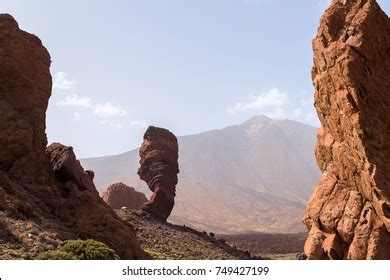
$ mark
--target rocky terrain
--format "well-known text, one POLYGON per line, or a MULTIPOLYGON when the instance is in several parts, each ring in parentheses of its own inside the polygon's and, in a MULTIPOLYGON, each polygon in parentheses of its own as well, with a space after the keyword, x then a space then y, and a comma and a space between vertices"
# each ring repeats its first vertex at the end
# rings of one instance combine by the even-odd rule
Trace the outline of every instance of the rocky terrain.
POLYGON ((317 162, 324 173, 309 202, 304 219, 306 225, 310 232, 305 245, 305 254, 310 259, 390 259, 390 182, 389 178, 390 134, 390 19, 374 0, 346 0, 334 1, 321 20, 318 34, 313 43, 314 55, 313 81, 315 88, 315 104, 322 126, 318 132, 316 152, 317 162))
POLYGON ((110 185, 105 192, 102 193, 101 196, 104 202, 106 202, 112 209, 118 210, 124 207, 133 210, 140 210, 144 204, 148 201, 144 194, 136 191, 135 189, 126 185, 122 183, 115 183, 117 184, 110 185))
POLYGON ((10 15, 0 13, 0 259, 87 259, 232 259, 291 258, 310 259, 390 259, 390 163, 390 110, 390 19, 374 0, 334 0, 320 21, 317 37, 313 40, 314 60, 312 75, 315 91, 315 106, 322 125, 318 130, 315 156, 322 174, 322 178, 311 155, 314 144, 314 128, 287 120, 277 121, 260 115, 240 125, 179 138, 164 128, 148 127, 141 148, 121 155, 78 161, 72 147, 57 143, 47 145, 46 128, 46 112, 52 89, 51 58, 39 38, 22 30, 10 15), (101 188, 113 183, 100 197, 93 180, 101 188), (299 219, 301 215, 309 234, 299 233, 302 228, 299 219), (140 191, 153 192, 149 200, 140 191), (309 199, 312 187, 319 180, 317 186, 309 199), (178 179, 179 165, 182 171, 178 179))
POLYGON ((64 240, 90 238, 107 244, 123 259, 137 259, 145 257, 140 248, 132 226, 120 220, 116 214, 99 196, 93 182, 94 172, 84 171, 71 148, 58 143, 48 146, 45 131, 45 115, 51 93, 52 79, 49 71, 51 58, 39 38, 19 29, 17 22, 10 15, 0 14, 0 21, 0 180, 0 259, 17 258, 35 258, 39 253, 57 248, 64 240))
POLYGON ((150 258, 164 260, 164 259, 185 260, 211 260, 215 259, 219 260, 232 259, 261 259, 260 256, 251 256, 248 251, 243 251, 226 244, 225 240, 216 238, 213 233, 200 232, 185 226, 174 225, 155 218, 146 212, 138 211, 121 210, 117 212, 120 217, 133 225, 142 248, 143 248, 150 258))
MULTIPOLYGON (((233 248, 209 235, 194 230, 184 226, 175 226, 164 221, 172 209, 173 203, 165 205, 165 199, 173 200, 178 171, 177 160, 177 142, 175 137, 162 129, 152 128, 147 131, 141 155, 140 176, 147 181, 155 194, 149 202, 156 211, 140 212, 132 212, 128 210, 119 210, 120 218, 114 210, 100 198, 93 181, 94 172, 82 168, 71 147, 56 142, 48 146, 45 131, 45 114, 51 93, 50 56, 38 38, 19 29, 18 24, 11 16, 2 14, 0 18, 0 144, 2 148, 0 154, 0 259, 86 259, 90 258, 109 259, 250 259, 250 254, 233 248), (168 137, 160 137, 153 132, 162 133, 168 137), (165 195, 170 194, 161 201, 160 194, 165 195)), ((147 201, 144 195, 137 193, 131 188, 122 184, 111 185, 103 197, 113 207, 118 209, 123 202, 125 207, 133 206, 137 209, 147 201), (118 200, 119 196, 132 199, 125 202, 118 200)))
MULTIPOLYGON (((239 233, 245 231, 282 232, 300 232, 305 230, 301 221, 305 206, 314 186, 321 176, 314 158, 315 128, 297 122, 286 120, 275 120, 262 116, 257 116, 241 124, 189 136, 178 137, 180 170, 174 209, 168 220, 172 223, 186 225, 201 230, 211 231, 217 233, 239 233)), ((150 196, 150 191, 146 184, 140 181, 136 173, 139 166, 139 151, 137 149, 120 155, 81 160, 83 166, 95 172, 95 184, 101 192, 110 184, 117 182, 123 182, 150 196)))
POLYGON ((261 256, 270 259, 299 259, 302 257, 304 244, 307 237, 307 233, 278 234, 266 233, 242 233, 244 234, 221 235, 217 235, 219 239, 224 239, 229 244, 243 250, 248 251, 255 256, 261 256))

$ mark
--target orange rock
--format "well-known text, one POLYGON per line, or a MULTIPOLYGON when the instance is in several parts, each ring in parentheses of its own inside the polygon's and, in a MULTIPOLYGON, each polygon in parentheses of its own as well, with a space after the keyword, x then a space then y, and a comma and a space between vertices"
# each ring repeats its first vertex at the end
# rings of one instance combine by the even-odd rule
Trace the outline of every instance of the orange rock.
POLYGON ((305 250, 307 257, 311 259, 327 258, 332 259, 390 259, 390 178, 390 83, 390 19, 374 0, 350 0, 340 1, 334 0, 322 18, 317 37, 313 40, 314 64, 312 74, 315 91, 315 106, 322 125, 318 132, 316 152, 317 161, 324 175, 310 200, 303 220, 310 232, 305 250))

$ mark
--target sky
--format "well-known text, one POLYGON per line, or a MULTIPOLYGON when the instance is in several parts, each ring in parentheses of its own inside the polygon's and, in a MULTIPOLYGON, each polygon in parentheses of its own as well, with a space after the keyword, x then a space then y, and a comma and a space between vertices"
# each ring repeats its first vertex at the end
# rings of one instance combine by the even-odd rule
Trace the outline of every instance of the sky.
MULTIPOLYGON (((311 79, 312 55, 311 42, 315 35, 320 17, 329 2, 325 0, 152 0, 115 0, 111 1, 49 0, 30 1, 24 0, 0 0, 0 12, 12 14, 22 29, 38 36, 51 54, 52 62, 53 90, 47 114, 47 132, 49 143, 57 141, 73 147, 79 158, 116 154, 136 148, 141 144, 144 131, 149 124, 167 128, 179 136, 188 135, 241 123, 253 116, 263 114, 276 119, 291 119, 315 126, 320 126, 313 105, 313 91, 311 79)), ((378 1, 386 12, 390 13, 390 0, 378 1)))

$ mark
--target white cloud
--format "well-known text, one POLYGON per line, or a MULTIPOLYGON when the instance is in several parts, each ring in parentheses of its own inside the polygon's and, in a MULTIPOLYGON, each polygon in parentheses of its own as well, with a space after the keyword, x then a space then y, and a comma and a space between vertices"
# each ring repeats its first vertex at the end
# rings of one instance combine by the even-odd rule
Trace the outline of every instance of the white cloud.
POLYGON ((228 112, 233 113, 240 111, 253 110, 261 111, 261 110, 273 108, 278 109, 282 108, 286 104, 288 97, 286 93, 281 91, 276 88, 274 88, 266 92, 257 95, 249 94, 249 101, 245 102, 236 103, 233 107, 229 107, 228 112))
POLYGON ((292 95, 277 88, 273 88, 269 90, 256 95, 250 94, 247 101, 243 102, 237 102, 234 106, 228 107, 228 112, 231 114, 235 114, 241 112, 249 112, 252 114, 262 114, 274 119, 290 119, 312 124, 317 125, 316 117, 313 104, 313 95, 303 92, 298 94, 292 95))
POLYGON ((63 99, 58 102, 57 103, 58 106, 69 106, 78 107, 89 108, 93 108, 94 106, 91 99, 87 97, 81 97, 75 94, 71 94, 73 95, 68 95, 63 99))
POLYGON ((117 122, 111 122, 110 125, 111 127, 117 129, 121 129, 123 127, 121 123, 117 122))
POLYGON ((130 126, 132 126, 142 128, 146 128, 150 125, 145 121, 132 121, 131 123, 130 121, 130 126))
MULTIPOLYGON (((121 118, 127 116, 127 111, 120 107, 115 105, 110 102, 104 103, 97 103, 92 99, 88 97, 79 95, 74 93, 76 89, 76 82, 69 79, 67 74, 63 72, 58 72, 54 78, 53 84, 53 88, 63 91, 67 91, 67 94, 65 96, 61 96, 59 101, 55 104, 60 107, 78 108, 82 108, 97 118, 97 124, 107 126, 116 129, 120 129, 124 127, 121 122, 117 121, 117 118, 121 118)), ((143 127, 148 124, 146 122, 138 121, 134 121, 129 124, 132 126, 143 127)), ((72 115, 72 121, 81 121, 81 112, 74 112, 72 115)))
POLYGON ((113 105, 109 102, 104 104, 95 103, 91 98, 79 96, 75 94, 71 94, 73 95, 68 95, 58 102, 57 101, 57 105, 63 107, 81 107, 90 110, 92 114, 101 118, 122 117, 126 115, 127 113, 125 110, 118 106, 113 105))
POLYGON ((95 104, 93 110, 93 114, 98 116, 101 117, 109 117, 120 116, 124 116, 128 113, 126 111, 121 108, 117 106, 115 106, 110 103, 105 103, 107 104, 95 104))
MULTIPOLYGON (((123 122, 114 121, 104 120, 100 120, 98 123, 99 125, 104 126, 108 126, 112 128, 119 129, 123 128, 126 125, 123 125, 123 122)), ((132 121, 128 123, 126 121, 127 126, 141 128, 146 128, 150 125, 147 122, 143 121, 132 121)))
POLYGON ((104 120, 100 120, 98 123, 98 125, 103 126, 107 126, 114 129, 122 129, 124 127, 122 123, 121 122, 113 121, 104 120))
POLYGON ((72 80, 68 79, 68 74, 63 72, 57 72, 54 77, 53 82, 53 89, 56 90, 68 91, 73 90, 76 84, 76 82, 72 80))
POLYGON ((75 121, 79 121, 81 118, 81 114, 77 112, 74 112, 73 115, 72 119, 75 121))
POLYGON ((106 120, 99 120, 98 122, 98 126, 99 125, 103 126, 108 124, 108 121, 106 120))

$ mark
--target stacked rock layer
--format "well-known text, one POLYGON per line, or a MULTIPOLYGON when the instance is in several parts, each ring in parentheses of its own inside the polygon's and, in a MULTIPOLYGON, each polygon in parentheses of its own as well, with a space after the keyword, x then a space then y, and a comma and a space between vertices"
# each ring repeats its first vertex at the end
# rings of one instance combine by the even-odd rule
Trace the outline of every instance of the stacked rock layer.
POLYGON ((174 201, 176 190, 176 185, 178 181, 177 174, 179 173, 178 160, 178 142, 176 137, 168 130, 161 128, 150 126, 144 134, 144 140, 140 149, 140 167, 138 171, 140 178, 146 182, 153 193, 148 202, 144 205, 143 210, 149 212, 155 217, 164 220, 168 218, 174 206, 174 201))

